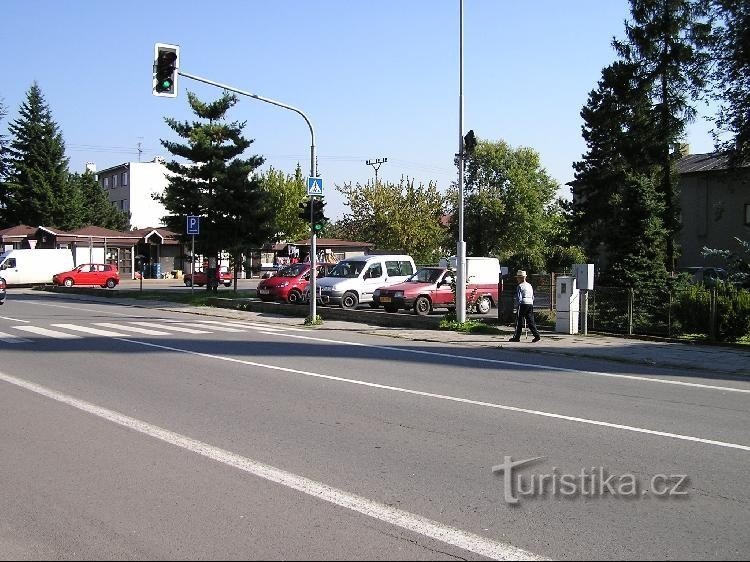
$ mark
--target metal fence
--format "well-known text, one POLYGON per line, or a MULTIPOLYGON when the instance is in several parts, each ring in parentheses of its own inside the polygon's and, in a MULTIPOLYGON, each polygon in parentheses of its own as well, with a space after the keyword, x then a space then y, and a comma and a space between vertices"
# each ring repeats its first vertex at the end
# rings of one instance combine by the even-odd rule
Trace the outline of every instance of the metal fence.
POLYGON ((715 289, 710 290, 692 287, 642 292, 626 288, 597 287, 589 296, 589 330, 634 335, 651 335, 671 337, 689 334, 706 336, 715 340, 719 327, 720 308, 722 304, 715 289))

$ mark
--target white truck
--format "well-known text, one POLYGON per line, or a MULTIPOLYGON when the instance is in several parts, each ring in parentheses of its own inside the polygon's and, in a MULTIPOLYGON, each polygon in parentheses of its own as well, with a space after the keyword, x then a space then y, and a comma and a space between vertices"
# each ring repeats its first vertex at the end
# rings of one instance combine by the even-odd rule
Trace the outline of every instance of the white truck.
POLYGON ((72 251, 68 249, 13 249, 0 255, 0 278, 4 280, 7 285, 25 285, 47 283, 52 283, 53 276, 57 273, 71 270, 75 267, 72 251))

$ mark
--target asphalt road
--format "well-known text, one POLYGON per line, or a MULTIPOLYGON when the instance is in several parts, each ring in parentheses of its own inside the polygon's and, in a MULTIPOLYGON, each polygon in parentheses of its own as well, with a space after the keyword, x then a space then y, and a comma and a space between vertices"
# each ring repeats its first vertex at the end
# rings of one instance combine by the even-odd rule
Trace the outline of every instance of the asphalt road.
POLYGON ((750 555, 750 491, 745 481, 750 451, 750 381, 712 381, 709 389, 697 373, 562 357, 533 357, 506 349, 465 349, 440 342, 407 342, 354 332, 297 328, 267 320, 245 323, 116 305, 75 302, 57 294, 17 294, 0 309, 0 471, 0 559, 466 559, 534 557, 566 559, 747 559, 750 555), (493 470, 507 460, 542 459, 514 471, 526 487, 506 489, 507 479, 493 470), (606 371, 679 381, 678 386, 595 375, 606 371), (563 476, 581 475, 574 494, 563 493, 563 476), (547 475, 547 494, 530 494, 530 484, 547 475), (601 467, 609 486, 595 481, 601 467), (575 368, 581 372, 559 372, 550 367, 575 368), (675 495, 656 496, 673 487, 675 495))

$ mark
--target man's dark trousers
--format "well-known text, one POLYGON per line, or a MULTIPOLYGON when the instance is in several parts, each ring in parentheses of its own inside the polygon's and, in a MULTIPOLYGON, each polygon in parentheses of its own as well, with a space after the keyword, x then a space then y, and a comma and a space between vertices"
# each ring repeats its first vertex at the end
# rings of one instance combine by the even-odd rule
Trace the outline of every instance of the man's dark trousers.
POLYGON ((526 319, 526 324, 535 338, 539 338, 540 336, 535 324, 533 304, 520 304, 518 311, 517 320, 514 339, 520 339, 521 331, 523 327, 523 319, 526 319))

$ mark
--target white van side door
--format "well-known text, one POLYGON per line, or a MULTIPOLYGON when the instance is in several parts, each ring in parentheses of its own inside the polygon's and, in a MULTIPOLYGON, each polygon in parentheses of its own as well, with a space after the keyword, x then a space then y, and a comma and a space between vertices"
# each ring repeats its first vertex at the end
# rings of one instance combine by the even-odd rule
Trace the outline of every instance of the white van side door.
POLYGON ((379 288, 385 284, 385 277, 382 263, 378 261, 368 265, 363 274, 363 281, 362 292, 360 296, 360 302, 367 302, 372 300, 372 295, 375 289, 379 288))

